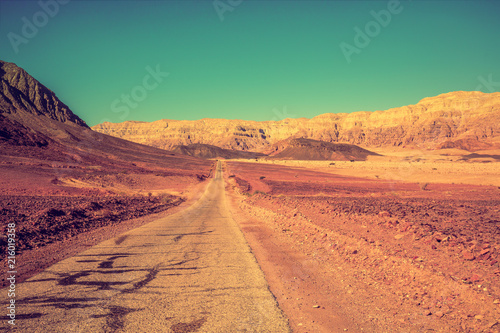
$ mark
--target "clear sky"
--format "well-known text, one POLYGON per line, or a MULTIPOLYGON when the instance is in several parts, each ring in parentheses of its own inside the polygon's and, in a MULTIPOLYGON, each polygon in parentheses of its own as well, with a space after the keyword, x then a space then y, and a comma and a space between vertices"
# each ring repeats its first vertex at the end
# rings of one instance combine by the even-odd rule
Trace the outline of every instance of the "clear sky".
POLYGON ((416 103, 422 98, 459 90, 500 91, 500 1, 276 1, 251 0, 155 1, 80 1, 74 0, 10 1, 0 0, 0 60, 17 63, 49 88, 90 126, 105 121, 220 118, 254 120, 276 120, 286 117, 312 117, 325 113, 381 110, 416 103))

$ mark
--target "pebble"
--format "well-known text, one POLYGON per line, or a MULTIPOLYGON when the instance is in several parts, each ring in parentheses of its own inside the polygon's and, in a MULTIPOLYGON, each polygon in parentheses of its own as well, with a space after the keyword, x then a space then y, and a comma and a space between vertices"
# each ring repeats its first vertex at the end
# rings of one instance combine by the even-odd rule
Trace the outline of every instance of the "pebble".
POLYGON ((313 308, 320 308, 320 305, 313 305, 313 308))
POLYGON ((486 249, 482 250, 479 254, 479 255, 483 255, 488 253, 491 251, 489 249, 486 249))
POLYGON ((477 320, 481 320, 485 317, 482 315, 476 315, 473 317, 477 320))
POLYGON ((470 278, 469 277, 469 281, 474 282, 479 282, 481 279, 481 275, 477 274, 472 274, 470 278))
POLYGON ((462 254, 464 259, 467 260, 474 260, 475 258, 475 256, 469 251, 463 251, 462 254))

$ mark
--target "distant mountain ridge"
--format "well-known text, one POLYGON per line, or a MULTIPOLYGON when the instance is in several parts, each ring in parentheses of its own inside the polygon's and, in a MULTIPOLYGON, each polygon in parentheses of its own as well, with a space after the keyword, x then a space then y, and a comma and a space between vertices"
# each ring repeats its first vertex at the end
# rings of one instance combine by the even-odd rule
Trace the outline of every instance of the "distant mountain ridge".
POLYGON ((72 112, 68 106, 58 99, 54 93, 21 68, 11 63, 0 61, 0 165, 21 166, 35 166, 32 170, 42 166, 51 170, 57 175, 63 175, 62 167, 69 169, 103 168, 108 171, 113 170, 117 171, 130 170, 140 173, 144 165, 149 171, 158 168, 165 174, 175 174, 198 178, 199 171, 208 169, 211 163, 191 156, 177 155, 171 152, 139 144, 92 131, 85 122, 72 112))
POLYGON ((220 148, 219 147, 205 144, 192 144, 190 145, 180 145, 172 147, 172 152, 185 155, 207 159, 219 158, 226 159, 248 159, 262 157, 267 156, 263 154, 244 151, 233 150, 220 148))
POLYGON ((111 123, 107 122, 91 127, 96 131, 140 143, 166 149, 170 149, 177 145, 188 145, 196 143, 207 144, 227 149, 265 152, 270 150, 275 143, 292 138, 305 138, 334 143, 346 143, 360 145, 367 147, 392 146, 412 146, 420 148, 435 148, 453 146, 467 147, 471 150, 498 145, 500 138, 500 93, 488 93, 457 91, 423 99, 417 104, 390 109, 385 111, 324 114, 312 118, 288 119, 277 121, 252 121, 217 119, 204 119, 193 121, 161 120, 150 122, 127 121, 122 123, 111 123), (453 143, 458 140, 467 141, 467 146, 453 143))

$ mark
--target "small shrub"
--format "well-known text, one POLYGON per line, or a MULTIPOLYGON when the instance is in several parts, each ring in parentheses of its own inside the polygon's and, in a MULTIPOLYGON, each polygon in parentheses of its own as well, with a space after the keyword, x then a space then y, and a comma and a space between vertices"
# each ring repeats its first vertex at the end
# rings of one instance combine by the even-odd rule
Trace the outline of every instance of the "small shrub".
POLYGON ((63 210, 52 208, 48 210, 46 214, 50 217, 54 217, 65 216, 66 214, 67 213, 63 210))
POLYGON ((51 181, 52 184, 57 185, 64 183, 61 181, 61 179, 60 181, 58 177, 54 177, 51 181))
POLYGON ((267 178, 264 176, 260 176, 259 179, 261 180, 267 178))
POLYGON ((419 183, 420 187, 420 189, 425 191, 428 185, 428 183, 419 183))

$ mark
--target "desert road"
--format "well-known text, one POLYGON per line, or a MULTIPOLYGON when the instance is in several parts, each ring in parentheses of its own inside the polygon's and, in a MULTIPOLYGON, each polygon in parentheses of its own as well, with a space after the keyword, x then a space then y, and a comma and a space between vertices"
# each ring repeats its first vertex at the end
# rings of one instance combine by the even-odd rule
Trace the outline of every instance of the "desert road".
MULTIPOLYGON (((290 332, 289 326, 270 291, 266 281, 238 226, 226 206, 226 197, 220 161, 216 173, 201 198, 186 210, 155 221, 97 245, 73 257, 62 261, 16 287, 16 327, 18 331, 29 332, 290 332)), ((4 320, 0 325, 5 329, 11 326, 4 320)))

